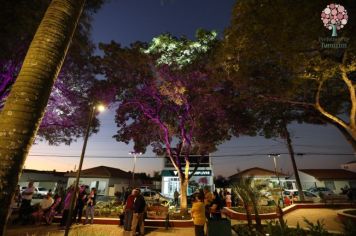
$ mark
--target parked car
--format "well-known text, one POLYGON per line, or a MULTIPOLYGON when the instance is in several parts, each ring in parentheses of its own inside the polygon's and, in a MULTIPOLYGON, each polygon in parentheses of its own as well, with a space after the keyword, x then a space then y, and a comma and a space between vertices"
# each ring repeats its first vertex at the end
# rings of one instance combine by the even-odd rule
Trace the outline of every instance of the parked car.
POLYGON ((36 195, 41 198, 43 198, 46 194, 47 196, 47 194, 49 190, 43 187, 40 187, 36 188, 36 195))
POLYGON ((313 193, 319 195, 317 196, 324 195, 333 195, 334 193, 333 191, 326 187, 314 187, 310 188, 307 190, 313 193))
MULTIPOLYGON (((35 191, 33 195, 33 198, 43 198, 46 194, 47 196, 47 194, 49 190, 43 187, 35 187, 35 191)), ((26 187, 21 187, 20 192, 22 193, 27 187, 25 186, 26 187)))
MULTIPOLYGON (((320 202, 321 200, 321 198, 316 194, 306 190, 303 190, 304 198, 307 201, 320 202)), ((284 190, 283 193, 284 196, 289 196, 291 199, 296 200, 300 200, 299 198, 299 194, 298 190, 294 189, 290 190, 284 190)))
POLYGON ((146 202, 149 203, 153 204, 154 203, 159 203, 163 205, 167 205, 171 203, 174 200, 170 198, 168 198, 164 196, 160 193, 156 191, 145 191, 141 193, 143 195, 146 202))

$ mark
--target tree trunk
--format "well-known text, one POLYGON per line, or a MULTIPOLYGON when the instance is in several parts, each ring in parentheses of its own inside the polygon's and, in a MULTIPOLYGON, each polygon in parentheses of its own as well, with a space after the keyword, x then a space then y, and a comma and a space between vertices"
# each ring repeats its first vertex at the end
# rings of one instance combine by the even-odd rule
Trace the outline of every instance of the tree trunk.
POLYGON ((180 202, 181 200, 180 208, 180 212, 183 214, 187 213, 188 208, 187 201, 187 195, 188 181, 190 181, 186 178, 181 178, 184 176, 180 176, 180 185, 181 197, 180 202))
POLYGON ((299 175, 298 169, 296 164, 294 150, 292 145, 292 141, 290 137, 290 134, 288 130, 287 126, 284 127, 285 131, 285 137, 287 144, 288 149, 291 159, 293 170, 296 180, 297 187, 299 196, 301 201, 303 201, 305 200, 303 190, 302 192, 302 187, 299 175))
POLYGON ((356 139, 354 139, 352 135, 342 126, 336 122, 335 122, 332 120, 329 119, 326 121, 333 125, 340 131, 347 141, 352 147, 355 154, 356 154, 356 139))
POLYGON ((30 46, 17 79, 6 101, 3 109, 0 114, 0 201, 2 206, 0 209, 0 235, 4 235, 8 216, 8 207, 3 206, 10 206, 11 200, 25 161, 26 157, 33 142, 45 110, 52 87, 63 63, 80 16, 84 6, 85 0, 53 0, 46 12, 30 46))

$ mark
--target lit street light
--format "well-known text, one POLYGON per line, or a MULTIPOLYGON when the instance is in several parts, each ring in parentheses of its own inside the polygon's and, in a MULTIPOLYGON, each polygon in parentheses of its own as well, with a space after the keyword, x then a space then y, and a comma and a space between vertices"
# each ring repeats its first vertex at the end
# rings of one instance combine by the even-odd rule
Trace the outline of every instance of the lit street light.
POLYGON ((279 186, 280 186, 280 181, 279 176, 277 170, 277 168, 276 157, 280 157, 280 154, 270 154, 267 156, 272 157, 273 157, 274 165, 275 173, 277 177, 279 186))
POLYGON ((72 220, 73 209, 75 205, 77 198, 79 188, 78 188, 81 171, 86 149, 88 139, 93 118, 94 118, 95 114, 96 111, 101 112, 102 112, 106 109, 104 108, 106 107, 101 104, 93 104, 95 105, 91 105, 91 108, 84 139, 84 141, 80 158, 80 160, 77 172, 76 179, 74 183, 74 192, 71 197, 71 202, 67 220, 66 225, 65 232, 64 236, 68 236, 69 230, 72 220))
POLYGON ((134 178, 135 172, 136 160, 138 156, 142 155, 142 154, 141 152, 137 152, 133 151, 128 153, 131 155, 133 155, 134 159, 133 171, 132 178, 132 187, 136 187, 134 186, 135 184, 135 176, 134 178))
MULTIPOLYGON (((277 171, 277 162, 276 157, 280 157, 280 154, 269 154, 268 157, 273 157, 274 167, 275 171, 275 175, 277 176, 279 188, 280 188, 281 192, 280 191, 282 202, 283 200, 282 189, 280 181, 278 172, 277 171)), ((278 201, 278 205, 279 207, 279 203, 278 201)))

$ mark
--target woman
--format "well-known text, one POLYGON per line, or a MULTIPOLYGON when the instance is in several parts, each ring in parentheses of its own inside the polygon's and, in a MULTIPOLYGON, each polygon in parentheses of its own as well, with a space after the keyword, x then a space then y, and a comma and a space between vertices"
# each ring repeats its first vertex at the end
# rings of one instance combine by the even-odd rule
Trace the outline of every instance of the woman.
POLYGON ((89 215, 90 213, 91 220, 91 224, 93 224, 94 216, 95 207, 96 201, 96 188, 92 188, 87 200, 86 217, 85 224, 89 223, 88 222, 89 215))
POLYGON ((216 190, 215 192, 214 190, 213 196, 213 200, 210 207, 210 218, 216 220, 222 219, 221 218, 221 213, 222 205, 223 205, 219 195, 216 190))
POLYGON ((231 208, 232 204, 232 200, 230 192, 227 192, 225 198, 226 206, 227 208, 231 208))
POLYGON ((205 214, 204 195, 200 194, 195 194, 195 196, 192 207, 191 212, 195 228, 195 236, 204 236, 204 227, 206 219, 205 214))

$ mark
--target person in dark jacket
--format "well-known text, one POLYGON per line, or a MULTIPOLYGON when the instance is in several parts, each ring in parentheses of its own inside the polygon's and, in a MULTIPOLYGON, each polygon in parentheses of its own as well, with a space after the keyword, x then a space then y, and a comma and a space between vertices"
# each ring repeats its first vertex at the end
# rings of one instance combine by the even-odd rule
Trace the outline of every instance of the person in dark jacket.
POLYGON ((144 234, 144 215, 146 204, 144 197, 141 195, 140 190, 141 189, 135 189, 133 193, 135 197, 133 207, 133 215, 131 229, 131 235, 133 236, 135 235, 137 226, 139 227, 139 232, 141 236, 145 235, 144 234))

